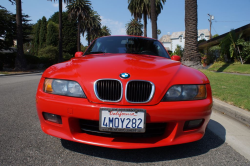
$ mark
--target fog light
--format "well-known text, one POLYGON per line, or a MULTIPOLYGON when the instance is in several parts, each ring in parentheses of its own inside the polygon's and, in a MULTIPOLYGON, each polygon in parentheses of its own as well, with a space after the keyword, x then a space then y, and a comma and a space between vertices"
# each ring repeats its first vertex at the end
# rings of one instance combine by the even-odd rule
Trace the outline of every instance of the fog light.
POLYGON ((199 120, 195 120, 187 121, 185 122, 183 130, 185 131, 190 130, 196 129, 202 126, 202 125, 204 121, 204 119, 197 119, 199 120))
POLYGON ((62 124, 62 121, 61 116, 53 114, 43 112, 43 116, 45 120, 56 123, 61 124, 62 124))

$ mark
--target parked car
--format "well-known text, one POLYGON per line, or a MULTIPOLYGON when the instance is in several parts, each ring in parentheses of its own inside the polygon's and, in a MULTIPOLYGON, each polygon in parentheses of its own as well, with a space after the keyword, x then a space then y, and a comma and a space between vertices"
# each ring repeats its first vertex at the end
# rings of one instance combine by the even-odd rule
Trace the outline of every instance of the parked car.
POLYGON ((71 60, 51 66, 42 75, 37 91, 36 99, 37 111, 40 121, 42 130, 47 134, 67 140, 98 146, 122 149, 132 149, 158 147, 186 143, 196 141, 203 137, 210 118, 212 105, 212 97, 210 84, 208 78, 201 72, 195 69, 182 65, 178 56, 170 56, 161 43, 157 40, 149 38, 134 36, 109 36, 96 39, 85 52, 77 52, 71 60))

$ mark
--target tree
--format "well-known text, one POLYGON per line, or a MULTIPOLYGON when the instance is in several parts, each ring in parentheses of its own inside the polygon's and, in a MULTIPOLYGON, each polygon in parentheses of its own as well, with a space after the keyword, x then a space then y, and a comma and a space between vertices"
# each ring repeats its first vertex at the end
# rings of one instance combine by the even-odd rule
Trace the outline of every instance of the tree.
POLYGON ((0 9, 0 46, 0 50, 5 49, 9 49, 12 45, 13 47, 13 42, 15 31, 16 26, 15 23, 15 19, 14 15, 5 9, 0 9), (4 40, 1 39, 2 37, 4 40))
POLYGON ((201 66, 201 57, 199 53, 198 54, 197 28, 197 0, 185 0, 185 47, 183 57, 183 64, 187 65, 188 66, 196 68, 200 68, 201 66))
POLYGON ((101 36, 107 36, 111 35, 111 30, 105 25, 103 26, 102 27, 101 32, 101 36))
POLYGON ((214 38, 219 36, 220 35, 216 34, 211 37, 214 38))
POLYGON ((34 50, 33 50, 36 56, 38 54, 39 46, 39 36, 41 24, 41 19, 39 19, 35 26, 35 30, 33 42, 34 50))
POLYGON ((135 19, 132 20, 128 23, 126 25, 126 31, 127 35, 131 35, 142 36, 143 34, 142 28, 143 26, 140 22, 135 19))
POLYGON ((177 46, 173 54, 173 55, 177 55, 182 57, 183 55, 183 48, 179 45, 177 45, 177 46))
POLYGON ((242 37, 243 33, 237 34, 236 34, 234 30, 231 30, 223 39, 220 44, 221 51, 220 49, 220 51, 222 55, 230 55, 230 58, 232 58, 236 60, 238 60, 243 64, 247 61, 250 55, 249 48, 249 42, 246 42, 242 37))
POLYGON ((136 21, 137 19, 137 22, 139 18, 139 21, 142 17, 143 15, 144 25, 144 36, 147 37, 147 18, 150 13, 150 4, 148 0, 128 0, 129 6, 128 4, 128 8, 131 13, 131 15, 133 15, 136 21))
MULTIPOLYGON (((143 17, 144 25, 144 36, 147 37, 147 18, 151 16, 151 8, 150 0, 128 0, 129 6, 128 4, 128 8, 131 13, 131 15, 133 15, 136 20, 141 20, 142 16, 143 17)), ((167 1, 165 0, 157 0, 155 1, 156 5, 156 10, 157 18, 160 13, 163 8, 162 2, 163 4, 167 1)))
MULTIPOLYGON (((0 40, 0 49, 11 49, 9 48, 13 46, 13 40, 16 39, 16 35, 17 31, 16 26, 16 15, 12 13, 11 13, 5 9, 0 9, 0 37, 4 39, 2 40, 0 40)), ((29 35, 31 34, 32 28, 31 24, 27 23, 31 20, 28 20, 29 16, 27 15, 22 15, 22 24, 23 34, 22 32, 23 43, 29 42, 30 40, 29 35)))
POLYGON ((17 55, 15 61, 15 70, 24 70, 26 67, 26 61, 24 56, 23 47, 23 40, 22 23, 22 11, 21 2, 22 4, 21 0, 17 0, 15 1, 16 3, 16 17, 17 33, 17 55))
POLYGON ((39 49, 44 48, 46 45, 46 41, 47 27, 47 22, 46 17, 43 16, 41 22, 39 36, 39 49))
POLYGON ((159 29, 157 29, 157 35, 158 37, 161 33, 161 30, 159 29))
POLYGON ((62 13, 63 27, 62 31, 63 33, 63 44, 62 42, 63 49, 63 53, 68 53, 72 55, 74 55, 77 50, 77 22, 78 21, 74 20, 69 21, 68 16, 68 12, 64 12, 62 13))
MULTIPOLYGON (((59 0, 57 1, 59 1, 59 53, 58 62, 62 62, 63 61, 62 50, 62 45, 63 41, 62 32, 63 27, 62 26, 62 1, 67 4, 72 2, 72 0, 59 0)), ((56 0, 54 0, 54 2, 56 1, 58 0, 56 0)))
POLYGON ((91 10, 91 5, 90 1, 86 0, 73 0, 72 3, 67 6, 67 8, 69 13, 69 17, 72 21, 72 19, 76 19, 77 21, 78 30, 77 39, 77 51, 80 51, 80 24, 83 19, 88 15, 91 10))
POLYGON ((48 21, 47 29, 46 44, 46 46, 53 46, 57 47, 58 45, 58 37, 59 33, 58 29, 58 25, 51 21, 49 23, 48 21))
MULTIPOLYGON (((62 12, 62 29, 63 37, 62 42, 63 54, 67 54, 74 55, 77 50, 77 21, 75 20, 71 20, 71 22, 68 18, 68 12, 62 12)), ((58 25, 59 25, 59 12, 55 12, 49 19, 48 22, 52 22, 51 21, 58 25)))
POLYGON ((100 15, 95 11, 91 10, 89 13, 88 17, 85 18, 81 25, 82 31, 84 36, 84 32, 87 31, 87 35, 86 38, 88 42, 88 45, 90 45, 90 42, 94 40, 96 38, 102 36, 101 21, 100 15))
POLYGON ((157 18, 156 9, 155 0, 150 0, 151 8, 151 16, 152 30, 152 38, 158 39, 157 38, 157 18))

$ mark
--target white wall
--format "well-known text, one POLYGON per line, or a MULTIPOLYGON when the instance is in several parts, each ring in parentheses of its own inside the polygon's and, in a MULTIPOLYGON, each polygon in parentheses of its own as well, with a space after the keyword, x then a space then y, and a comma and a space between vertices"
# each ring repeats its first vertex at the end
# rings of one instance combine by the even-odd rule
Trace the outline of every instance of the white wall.
POLYGON ((182 49, 184 48, 185 44, 185 39, 182 38, 182 39, 181 43, 179 38, 175 38, 177 39, 171 39, 172 41, 172 48, 171 48, 173 52, 174 52, 177 47, 177 45, 180 45, 182 49))
MULTIPOLYGON (((180 38, 178 38, 172 39, 174 38, 171 39, 172 43, 172 48, 171 48, 173 52, 174 52, 177 47, 177 45, 180 45, 183 50, 185 46, 185 38, 182 38, 182 42, 180 42, 180 38)), ((205 36, 204 38, 205 40, 209 40, 209 36, 205 36)), ((197 40, 199 40, 197 41, 201 40, 201 38, 199 35, 197 40)))
POLYGON ((171 51, 171 43, 169 42, 164 42, 162 43, 164 47, 168 47, 171 51))

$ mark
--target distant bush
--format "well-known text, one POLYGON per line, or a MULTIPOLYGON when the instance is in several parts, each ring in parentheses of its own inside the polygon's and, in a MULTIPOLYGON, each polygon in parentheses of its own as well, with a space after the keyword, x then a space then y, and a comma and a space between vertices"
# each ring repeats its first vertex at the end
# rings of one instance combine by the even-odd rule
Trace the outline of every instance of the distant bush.
POLYGON ((40 58, 36 56, 28 54, 24 54, 25 58, 27 62, 27 64, 39 64, 40 62, 40 58))
POLYGON ((40 62, 44 63, 47 67, 48 66, 52 65, 58 62, 58 54, 59 56, 58 48, 53 46, 48 46, 44 48, 39 50, 38 55, 39 59, 40 57, 40 62))
POLYGON ((71 54, 67 53, 63 53, 63 57, 64 61, 70 60, 73 56, 71 54))
POLYGON ((2 65, 2 69, 4 67, 10 68, 14 68, 15 66, 15 60, 16 54, 15 52, 13 53, 0 53, 0 69, 2 65))

